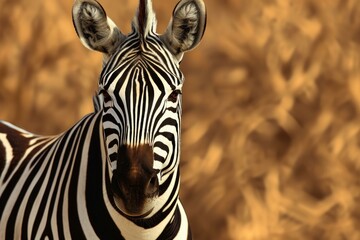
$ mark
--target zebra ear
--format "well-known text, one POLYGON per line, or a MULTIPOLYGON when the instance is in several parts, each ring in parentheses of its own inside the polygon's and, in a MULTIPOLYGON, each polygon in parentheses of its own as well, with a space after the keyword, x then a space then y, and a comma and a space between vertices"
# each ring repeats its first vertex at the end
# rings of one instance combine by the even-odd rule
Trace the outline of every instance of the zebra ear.
POLYGON ((173 12, 173 15, 165 33, 161 37, 162 40, 168 48, 172 53, 180 58, 182 57, 182 53, 191 50, 197 46, 202 38, 205 31, 206 25, 206 10, 204 2, 201 0, 181 0, 176 6, 173 12))
POLYGON ((107 17, 106 13, 102 6, 95 0, 75 0, 72 11, 73 22, 76 32, 84 46, 92 50, 99 51, 108 55, 111 55, 120 44, 124 37, 115 24, 111 19, 107 17))

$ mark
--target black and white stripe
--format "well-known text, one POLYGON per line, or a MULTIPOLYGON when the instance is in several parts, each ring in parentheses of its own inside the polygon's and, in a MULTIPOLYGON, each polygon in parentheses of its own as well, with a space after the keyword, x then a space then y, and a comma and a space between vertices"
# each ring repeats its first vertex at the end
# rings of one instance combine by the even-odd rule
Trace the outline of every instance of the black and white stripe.
POLYGON ((86 116, 71 128, 58 136, 38 136, 18 128, 6 122, 0 122, 0 239, 191 239, 191 233, 185 212, 179 200, 180 176, 179 169, 181 117, 181 91, 184 78, 178 66, 184 52, 190 50, 198 44, 204 32, 206 20, 205 6, 201 0, 181 0, 174 10, 173 17, 165 34, 159 35, 155 34, 156 22, 150 1, 140 0, 138 13, 133 21, 131 34, 124 36, 107 15, 100 4, 93 0, 76 0, 73 9, 73 19, 75 28, 83 44, 90 49, 102 52, 104 56, 104 65, 99 81, 99 89, 94 99, 95 112, 86 116))

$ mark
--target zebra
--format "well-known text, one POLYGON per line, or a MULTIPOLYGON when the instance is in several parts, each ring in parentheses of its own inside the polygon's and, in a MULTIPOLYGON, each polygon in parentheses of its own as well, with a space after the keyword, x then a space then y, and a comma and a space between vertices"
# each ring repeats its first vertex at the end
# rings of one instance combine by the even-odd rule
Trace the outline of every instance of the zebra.
POLYGON ((169 25, 163 34, 156 34, 156 20, 151 0, 140 0, 138 8, 131 25, 132 32, 125 36, 106 14, 104 9, 96 0, 75 0, 72 10, 73 25, 79 38, 85 47, 103 53, 103 64, 99 79, 98 89, 94 97, 94 112, 85 116, 71 128, 57 136, 42 136, 31 133, 4 121, 0 121, 0 239, 193 239, 184 208, 179 199, 180 175, 179 168, 182 89, 184 78, 179 66, 185 52, 191 50, 197 46, 202 38, 206 27, 206 9, 202 0, 180 0, 174 9, 169 25))

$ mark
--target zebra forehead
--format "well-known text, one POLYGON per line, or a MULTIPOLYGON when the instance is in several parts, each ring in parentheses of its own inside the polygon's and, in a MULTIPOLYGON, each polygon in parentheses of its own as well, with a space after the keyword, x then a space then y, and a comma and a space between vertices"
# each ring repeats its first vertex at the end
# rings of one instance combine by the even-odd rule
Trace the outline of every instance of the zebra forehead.
POLYGON ((162 69, 157 66, 155 67, 150 65, 144 68, 143 65, 134 65, 125 69, 117 68, 107 75, 103 77, 100 84, 100 88, 114 92, 119 91, 119 94, 122 88, 124 92, 130 93, 129 90, 135 91, 136 90, 142 92, 149 90, 149 91, 153 91, 168 92, 176 89, 180 89, 182 85, 183 80, 180 73, 178 77, 172 73, 171 73, 166 70, 162 69))
POLYGON ((123 87, 129 87, 128 84, 132 84, 133 88, 138 84, 143 87, 147 86, 151 86, 163 92, 170 91, 179 88, 183 82, 183 75, 176 65, 172 66, 168 63, 164 64, 162 61, 160 65, 158 60, 138 55, 121 59, 113 58, 108 64, 113 66, 103 71, 100 80, 100 88, 114 91, 123 87))
POLYGON ((142 36, 134 27, 131 33, 124 38, 124 39, 117 49, 117 53, 113 55, 119 55, 124 58, 128 56, 133 57, 133 55, 143 55, 149 57, 161 57, 174 58, 171 52, 167 48, 163 42, 158 34, 154 31, 150 31, 146 36, 142 36))

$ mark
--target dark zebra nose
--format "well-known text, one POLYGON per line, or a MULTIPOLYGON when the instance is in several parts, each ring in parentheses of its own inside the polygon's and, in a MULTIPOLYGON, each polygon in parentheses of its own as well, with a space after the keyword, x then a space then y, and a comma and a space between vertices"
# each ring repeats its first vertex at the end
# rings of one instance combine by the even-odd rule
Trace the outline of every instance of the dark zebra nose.
POLYGON ((120 198, 126 211, 127 212, 133 214, 141 213, 143 209, 147 199, 157 197, 159 190, 159 183, 157 175, 159 171, 153 169, 153 151, 151 145, 128 146, 124 145, 119 148, 117 164, 117 168, 114 172, 112 182, 113 190, 116 196, 120 198))

